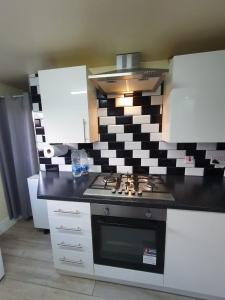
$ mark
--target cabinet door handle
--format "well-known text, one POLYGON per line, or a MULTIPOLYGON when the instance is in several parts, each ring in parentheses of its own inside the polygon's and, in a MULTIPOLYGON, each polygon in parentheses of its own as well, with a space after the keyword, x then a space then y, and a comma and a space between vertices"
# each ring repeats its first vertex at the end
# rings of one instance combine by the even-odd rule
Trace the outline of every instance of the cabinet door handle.
POLYGON ((63 258, 59 258, 59 259, 61 262, 70 264, 83 265, 83 261, 81 259, 79 260, 72 260, 65 258, 67 257, 61 257, 63 258))
POLYGON ((76 249, 80 250, 84 248, 83 247, 82 244, 79 243, 75 245, 74 243, 74 245, 70 244, 67 244, 63 242, 56 244, 60 247, 65 248, 76 249))
POLYGON ((86 121, 83 117, 83 128, 84 138, 84 142, 86 142, 86 121))
POLYGON ((68 228, 61 225, 60 227, 56 227, 57 230, 65 231, 70 232, 81 232, 82 229, 78 226, 79 227, 73 228, 68 228))
POLYGON ((80 215, 80 211, 76 210, 77 211, 65 211, 61 209, 57 209, 59 210, 54 210, 54 213, 71 214, 72 215, 80 215))

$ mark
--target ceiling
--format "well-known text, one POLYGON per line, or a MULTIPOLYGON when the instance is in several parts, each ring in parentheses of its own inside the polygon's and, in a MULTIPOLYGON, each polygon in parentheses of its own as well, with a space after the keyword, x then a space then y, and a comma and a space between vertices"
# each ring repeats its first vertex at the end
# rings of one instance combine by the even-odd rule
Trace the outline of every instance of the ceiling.
POLYGON ((115 65, 115 53, 138 51, 142 52, 144 61, 167 59, 174 55, 210 50, 225 49, 225 0, 18 0, 0 0, 0 81, 24 88, 26 83, 27 74, 32 73, 44 68, 86 64, 91 67, 115 65))

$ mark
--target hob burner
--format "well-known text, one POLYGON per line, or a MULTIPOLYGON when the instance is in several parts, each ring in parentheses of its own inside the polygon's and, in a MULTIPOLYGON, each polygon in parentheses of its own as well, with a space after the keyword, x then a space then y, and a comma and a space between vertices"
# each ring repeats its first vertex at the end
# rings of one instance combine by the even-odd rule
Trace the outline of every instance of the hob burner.
POLYGON ((108 183, 112 183, 117 181, 118 180, 114 177, 110 175, 109 176, 105 176, 103 179, 103 181, 105 184, 108 183))

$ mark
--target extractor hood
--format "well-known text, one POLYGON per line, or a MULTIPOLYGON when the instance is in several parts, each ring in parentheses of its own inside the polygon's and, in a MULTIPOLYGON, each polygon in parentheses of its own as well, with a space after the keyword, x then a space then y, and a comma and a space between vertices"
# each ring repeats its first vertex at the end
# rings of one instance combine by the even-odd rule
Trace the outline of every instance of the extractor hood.
POLYGON ((99 74, 89 75, 88 78, 93 81, 96 87, 106 94, 120 94, 131 93, 135 91, 142 91, 155 92, 163 81, 168 70, 169 69, 144 68, 140 67, 141 52, 136 52, 134 53, 130 53, 120 54, 115 57, 117 58, 116 63, 117 69, 113 71, 99 74))

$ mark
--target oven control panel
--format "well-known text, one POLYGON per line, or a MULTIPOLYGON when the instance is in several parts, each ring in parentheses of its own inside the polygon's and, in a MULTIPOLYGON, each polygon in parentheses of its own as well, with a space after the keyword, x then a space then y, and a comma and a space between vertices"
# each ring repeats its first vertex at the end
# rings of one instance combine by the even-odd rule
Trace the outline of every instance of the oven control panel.
POLYGON ((167 211, 166 209, 151 208, 139 207, 130 206, 118 205, 109 205, 103 204, 91 203, 91 214, 94 215, 106 216, 121 217, 127 218, 142 219, 146 219, 162 221, 166 221, 167 211))

